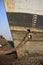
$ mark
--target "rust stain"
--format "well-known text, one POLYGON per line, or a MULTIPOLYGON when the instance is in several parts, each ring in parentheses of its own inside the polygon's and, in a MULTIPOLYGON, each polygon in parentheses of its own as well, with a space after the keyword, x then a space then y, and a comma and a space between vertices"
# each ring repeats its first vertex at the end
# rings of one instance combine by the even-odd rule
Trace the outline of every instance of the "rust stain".
POLYGON ((4 1, 6 12, 11 12, 15 10, 15 5, 14 0, 4 0, 4 1))

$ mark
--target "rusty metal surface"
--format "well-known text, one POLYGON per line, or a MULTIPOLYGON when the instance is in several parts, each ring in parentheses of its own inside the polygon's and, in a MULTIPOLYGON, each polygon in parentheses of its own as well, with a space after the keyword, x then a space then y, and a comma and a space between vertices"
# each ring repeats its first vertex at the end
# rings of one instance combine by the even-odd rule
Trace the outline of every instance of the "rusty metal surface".
MULTIPOLYGON (((43 41, 43 32, 33 32, 35 31, 31 32, 27 35, 30 36, 28 35, 32 35, 32 39, 29 40, 34 41, 43 41)), ((23 40, 23 39, 25 36, 27 32, 25 31, 12 31, 13 39, 16 40, 23 40)))
POLYGON ((7 13, 7 15, 10 25, 21 26, 28 27, 32 27, 32 17, 33 15, 32 14, 20 13, 16 13, 10 12, 12 13, 7 13), (18 24, 18 22, 19 22, 19 23, 18 24))
POLYGON ((33 19, 35 18, 33 16, 36 14, 31 14, 27 13, 29 14, 25 13, 17 13, 9 12, 11 13, 6 12, 7 14, 8 19, 10 27, 11 33, 12 35, 15 48, 15 49, 12 49, 12 51, 10 49, 9 53, 10 52, 14 51, 15 50, 17 51, 17 55, 20 56, 22 56, 26 53, 23 53, 27 50, 30 54, 32 53, 36 53, 43 54, 43 24, 42 26, 43 22, 43 16, 39 15, 38 14, 36 18, 37 18, 36 22, 35 23, 34 21, 33 19), (24 39, 25 36, 27 32, 27 29, 31 30, 29 34, 27 36, 25 40, 24 39), (34 25, 36 26, 33 26, 34 23, 36 24, 34 25), (31 37, 30 38, 30 36, 31 36, 31 37), (28 39, 28 40, 27 41, 27 39, 28 39))

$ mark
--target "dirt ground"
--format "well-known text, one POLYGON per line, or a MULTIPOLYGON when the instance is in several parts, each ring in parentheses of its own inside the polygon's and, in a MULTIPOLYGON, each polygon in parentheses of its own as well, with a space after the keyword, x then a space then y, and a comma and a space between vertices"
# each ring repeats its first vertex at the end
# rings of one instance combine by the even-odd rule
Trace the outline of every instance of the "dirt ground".
POLYGON ((13 54, 7 55, 0 55, 0 65, 43 65, 43 56, 39 55, 31 55, 25 56, 21 58, 19 58, 15 57, 14 52, 13 54))
MULTIPOLYGON (((16 52, 15 50, 15 52, 5 55, 0 55, 0 65, 43 65, 43 55, 35 54, 30 54, 28 53, 23 56, 24 57, 18 58, 16 52)), ((4 51, 5 50, 12 49, 12 48, 9 44, 9 42, 7 46, 6 44, 3 48, 0 48, 0 52, 2 49, 4 51)))

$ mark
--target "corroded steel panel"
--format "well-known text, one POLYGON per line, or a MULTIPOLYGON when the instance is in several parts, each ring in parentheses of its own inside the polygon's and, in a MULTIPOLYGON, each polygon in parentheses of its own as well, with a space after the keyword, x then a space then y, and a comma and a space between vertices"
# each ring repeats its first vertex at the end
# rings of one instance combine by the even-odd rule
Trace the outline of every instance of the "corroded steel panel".
POLYGON ((39 15, 41 16, 38 15, 37 20, 36 27, 40 29, 43 29, 43 16, 39 15))
POLYGON ((14 0, 4 0, 5 7, 7 12, 11 12, 15 10, 15 7, 14 0))
POLYGON ((9 25, 21 26, 28 27, 32 27, 32 17, 33 15, 32 14, 22 13, 15 13, 11 12, 13 13, 7 13, 9 23, 11 24, 9 25), (18 24, 18 22, 19 22, 19 23, 18 24))

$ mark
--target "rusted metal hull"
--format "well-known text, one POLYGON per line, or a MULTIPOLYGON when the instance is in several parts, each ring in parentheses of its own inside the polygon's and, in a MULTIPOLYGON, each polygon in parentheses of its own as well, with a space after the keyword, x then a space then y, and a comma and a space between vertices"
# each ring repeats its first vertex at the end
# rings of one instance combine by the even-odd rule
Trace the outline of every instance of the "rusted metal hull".
MULTIPOLYGON (((10 0, 8 1, 8 0, 4 0, 5 8, 6 9, 7 18, 8 18, 9 26, 10 26, 11 34, 12 34, 13 42, 14 42, 14 44, 17 54, 20 57, 20 56, 23 56, 25 54, 25 51, 28 51, 28 53, 39 53, 39 54, 43 54, 43 15, 39 15, 42 14, 42 11, 39 11, 39 8, 37 9, 37 7, 35 7, 35 5, 34 4, 36 4, 37 3, 37 1, 36 2, 35 1, 32 2, 31 0, 30 1, 27 0, 26 2, 25 0, 24 1, 22 0, 20 1, 20 0, 17 1, 15 0, 15 1, 13 1, 12 0, 11 1, 10 0), (27 33, 27 29, 29 29, 30 31, 29 34, 26 36, 27 33), (28 2, 28 5, 27 5, 27 2, 28 2), (33 3, 35 3, 33 4, 33 3), (34 5, 34 7, 33 6, 34 5), (19 7, 19 6, 21 6, 19 7), (32 9, 32 8, 34 8, 32 9), (32 36, 30 37, 30 36, 32 36), (24 5, 24 6, 23 6, 24 5), (25 6, 26 6, 26 7, 25 6), (32 7, 31 6, 32 6, 32 7), (35 8, 36 8, 36 9, 35 8)), ((38 1, 40 3, 40 1, 38 1)), ((39 4, 37 6, 39 6, 39 4)), ((43 10, 41 9, 41 10, 43 10)), ((12 51, 13 51, 13 50, 12 51)))
POLYGON ((12 12, 11 13, 7 13, 7 17, 8 17, 9 25, 10 25, 11 34, 12 34, 13 40, 14 41, 14 45, 16 49, 16 47, 19 47, 16 50, 18 55, 20 57, 20 56, 24 56, 25 53, 25 51, 28 51, 28 53, 32 54, 32 53, 34 54, 34 53, 43 54, 43 25, 42 24, 43 24, 43 16, 37 15, 37 19, 34 27, 34 20, 33 20, 33 16, 34 14, 26 14, 26 13, 12 13, 12 12), (27 37, 30 35, 32 36, 32 39, 29 39, 25 42, 25 40, 23 41, 24 38, 27 32, 27 29, 29 29, 30 30, 30 33, 27 35, 27 37), (23 41, 23 42, 22 41, 23 41))

